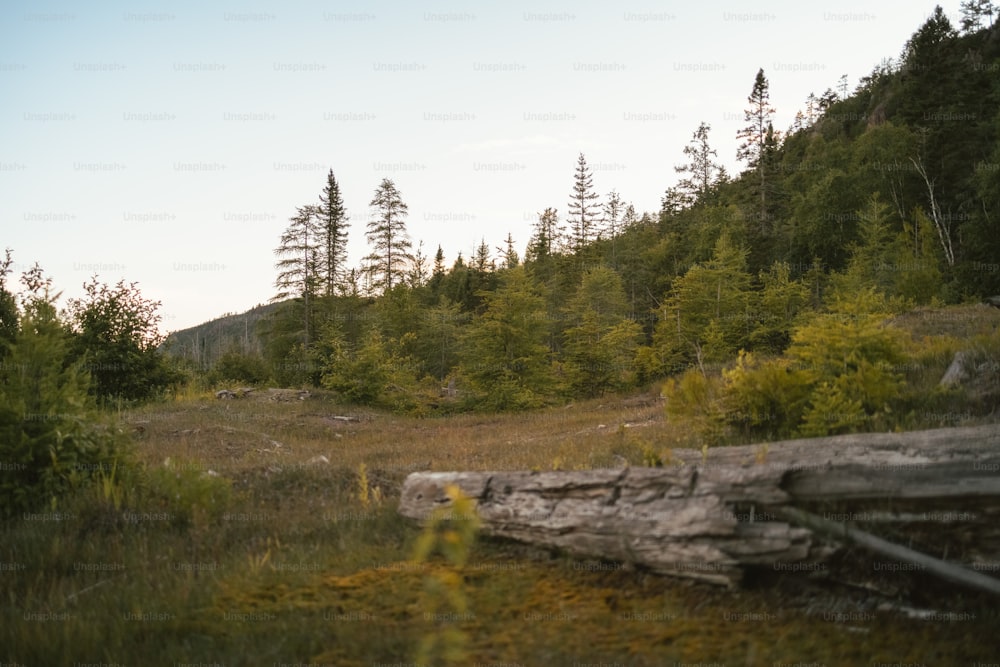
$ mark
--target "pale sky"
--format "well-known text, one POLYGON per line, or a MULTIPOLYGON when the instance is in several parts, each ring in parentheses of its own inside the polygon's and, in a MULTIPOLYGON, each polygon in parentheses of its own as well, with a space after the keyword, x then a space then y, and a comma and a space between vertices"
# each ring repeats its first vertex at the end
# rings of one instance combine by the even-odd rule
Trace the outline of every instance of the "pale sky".
MULTIPOLYGON (((847 73, 850 90, 884 58, 895 58, 935 6, 924 0, 705 2, 321 2, 8 2, 0 10, 0 244, 14 249, 17 273, 38 261, 68 298, 82 294, 81 286, 95 272, 103 282, 136 281, 146 298, 160 300, 165 333, 267 302, 274 293, 273 250, 295 207, 316 201, 332 167, 351 217, 349 262, 356 266, 368 251, 364 235, 373 193, 384 176, 393 179, 409 207, 408 232, 430 257, 441 244, 449 267, 460 251, 467 259, 482 238, 495 249, 510 232, 522 254, 538 212, 550 206, 566 212, 577 154, 585 153, 601 198, 614 188, 639 211, 657 211, 663 191, 678 180, 673 169, 701 120, 711 124, 710 140, 731 173, 738 172, 735 137, 758 67, 768 76, 778 129, 786 129, 810 92, 821 93, 847 73)), ((958 0, 943 8, 957 25, 958 0)))

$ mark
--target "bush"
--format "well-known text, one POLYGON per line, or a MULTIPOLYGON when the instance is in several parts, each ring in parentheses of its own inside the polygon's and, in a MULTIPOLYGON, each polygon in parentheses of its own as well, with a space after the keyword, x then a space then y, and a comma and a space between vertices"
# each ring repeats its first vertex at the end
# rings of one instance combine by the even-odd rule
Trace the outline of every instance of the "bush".
POLYGON ((2 341, 6 353, 0 368, 0 459, 4 464, 0 471, 0 511, 9 516, 46 507, 55 508, 61 496, 88 481, 99 472, 110 470, 125 453, 126 438, 110 419, 98 414, 92 398, 88 394, 91 376, 84 370, 82 360, 68 361, 68 334, 58 319, 45 283, 45 295, 31 298, 24 310, 15 342, 2 341))
POLYGON ((801 419, 809 394, 809 384, 802 370, 793 369, 790 359, 781 358, 762 361, 752 354, 741 351, 733 368, 723 371, 724 384, 723 399, 726 421, 746 439, 755 440, 779 439, 790 436, 794 433, 801 419))
POLYGON ((209 384, 213 386, 222 382, 231 381, 257 386, 265 384, 270 379, 270 372, 262 356, 255 354, 250 354, 235 350, 229 350, 217 360, 206 378, 209 384))

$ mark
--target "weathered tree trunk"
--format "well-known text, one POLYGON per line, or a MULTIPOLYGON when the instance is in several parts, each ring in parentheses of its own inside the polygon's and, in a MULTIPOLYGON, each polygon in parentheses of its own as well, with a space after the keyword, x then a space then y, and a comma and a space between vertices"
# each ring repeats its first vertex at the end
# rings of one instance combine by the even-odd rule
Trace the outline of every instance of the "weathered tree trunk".
MULTIPOLYGON (((410 474, 404 485, 398 511, 414 519, 426 519, 436 508, 449 506, 447 487, 454 484, 475 500, 485 533, 565 550, 575 554, 637 564, 661 573, 732 585, 740 580, 744 566, 823 560, 836 549, 836 542, 795 521, 780 509, 797 505, 834 504, 839 508, 867 507, 876 500, 881 514, 899 522, 920 521, 928 509, 937 511, 970 502, 1000 510, 1000 425, 904 433, 852 435, 708 450, 706 458, 694 451, 674 452, 684 463, 664 468, 635 468, 556 472, 430 472, 410 474), (884 504, 890 498, 908 511, 901 514, 884 504)), ((988 544, 985 553, 1000 556, 1000 528, 994 529, 988 544)))

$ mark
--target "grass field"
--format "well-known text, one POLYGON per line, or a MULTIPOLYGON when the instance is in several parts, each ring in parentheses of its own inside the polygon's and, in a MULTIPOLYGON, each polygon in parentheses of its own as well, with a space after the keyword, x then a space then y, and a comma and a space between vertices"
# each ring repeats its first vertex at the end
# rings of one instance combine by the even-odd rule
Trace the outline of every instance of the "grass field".
POLYGON ((104 482, 50 511, 24 516, 0 527, 0 664, 43 666, 83 664, 128 665, 368 665, 414 664, 420 641, 448 630, 464 639, 464 655, 440 655, 428 664, 499 665, 761 665, 986 664, 1000 662, 996 632, 1000 619, 995 601, 907 573, 873 573, 863 554, 846 550, 820 576, 771 571, 752 574, 743 590, 731 591, 479 537, 465 566, 457 568, 439 556, 422 563, 410 559, 422 529, 396 514, 400 485, 415 470, 572 469, 642 463, 643 457, 686 441, 685 425, 668 423, 657 391, 514 415, 471 415, 417 419, 346 407, 322 392, 302 401, 216 400, 207 394, 148 406, 121 415, 135 442, 134 457, 146 474, 109 473, 104 482), (892 600, 935 612, 919 621, 883 605, 892 600), (450 577, 466 609, 431 586, 450 577))

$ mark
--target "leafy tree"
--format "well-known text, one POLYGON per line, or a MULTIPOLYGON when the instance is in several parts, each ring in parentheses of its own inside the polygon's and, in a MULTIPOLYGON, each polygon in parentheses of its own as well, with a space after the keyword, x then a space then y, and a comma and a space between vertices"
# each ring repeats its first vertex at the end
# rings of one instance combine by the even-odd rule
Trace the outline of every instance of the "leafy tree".
POLYGON ((580 152, 575 172, 573 189, 568 206, 568 216, 567 221, 570 227, 570 246, 573 251, 579 252, 589 243, 595 234, 595 228, 600 219, 600 207, 597 201, 599 197, 593 189, 593 180, 584 155, 580 152))
POLYGON ((216 361, 207 377, 208 381, 213 384, 229 381, 235 381, 254 386, 264 385, 270 377, 270 372, 264 359, 260 354, 248 353, 232 347, 216 361))
POLYGON ((479 407, 491 410, 519 410, 543 405, 552 387, 552 379, 548 348, 545 344, 547 334, 545 301, 522 266, 505 272, 499 288, 485 298, 486 311, 471 323, 463 336, 463 351, 461 355, 460 371, 474 393, 479 407))
POLYGON ((318 208, 320 249, 324 290, 325 296, 332 296, 342 281, 346 268, 348 231, 349 225, 347 212, 342 199, 339 185, 331 169, 328 174, 326 186, 320 196, 320 204, 318 208))
POLYGON ((0 469, 0 513, 13 516, 20 512, 57 507, 58 498, 100 472, 109 473, 117 460, 125 456, 125 442, 116 426, 97 413, 95 402, 89 392, 90 377, 81 358, 74 360, 70 350, 70 333, 57 316, 54 303, 58 296, 50 293, 51 282, 43 278, 37 265, 21 279, 29 290, 19 317, 20 325, 15 340, 0 340, 4 359, 0 366, 0 459, 6 463, 0 469))
POLYGON ((81 359, 93 378, 91 390, 101 400, 118 398, 128 400, 145 400, 153 397, 177 379, 159 348, 164 339, 157 329, 161 319, 157 311, 162 303, 143 298, 137 284, 120 281, 113 287, 99 283, 96 276, 83 285, 85 294, 84 298, 67 300, 72 328, 75 333, 71 343, 71 355, 74 360, 81 359))
POLYGON ((737 133, 737 139, 741 141, 737 154, 737 159, 746 161, 749 167, 756 171, 759 183, 760 213, 762 221, 766 219, 767 211, 766 195, 767 187, 766 157, 768 152, 775 143, 775 137, 771 119, 776 110, 770 105, 769 92, 769 83, 761 67, 756 75, 751 94, 747 99, 749 106, 744 112, 744 121, 749 124, 737 133))
POLYGON ((373 251, 368 257, 374 272, 372 288, 383 293, 391 291, 394 285, 405 278, 406 270, 412 259, 409 253, 412 244, 407 235, 405 221, 409 210, 393 181, 385 177, 377 189, 370 205, 376 208, 377 216, 368 223, 367 240, 373 247, 373 251))

